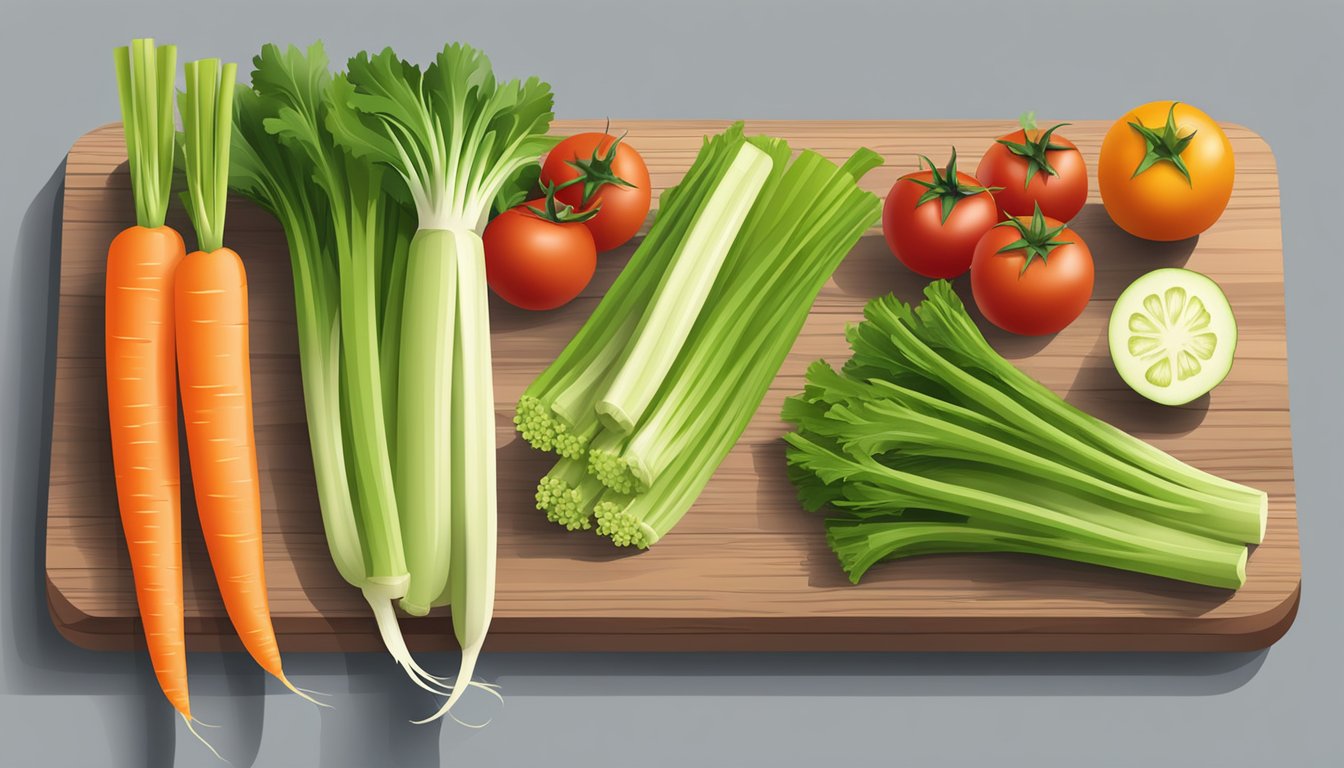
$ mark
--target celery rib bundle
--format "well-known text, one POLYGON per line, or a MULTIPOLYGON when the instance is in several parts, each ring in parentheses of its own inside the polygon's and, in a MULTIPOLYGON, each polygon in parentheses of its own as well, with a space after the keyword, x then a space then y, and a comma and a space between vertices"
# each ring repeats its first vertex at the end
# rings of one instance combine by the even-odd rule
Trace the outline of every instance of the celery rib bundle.
POLYGON ((739 124, 707 140, 681 184, 665 192, 653 227, 598 307, 557 359, 529 386, 518 403, 515 425, 531 446, 561 457, 537 487, 536 504, 550 520, 572 531, 594 529, 619 546, 651 547, 681 519, 748 424, 793 343, 822 285, 880 213, 879 199, 858 187, 858 178, 881 163, 881 157, 863 148, 840 167, 810 150, 793 157, 787 142, 767 137, 746 137, 739 124))
POLYGON ((1207 474, 1073 407, 994 352, 946 281, 928 285, 924 302, 915 309, 889 295, 870 301, 863 322, 848 329, 853 355, 839 373, 821 360, 809 367, 805 391, 785 402, 783 417, 798 428, 785 436, 790 478, 807 510, 832 509, 825 522, 828 542, 855 584, 877 562, 924 554, 994 552, 1034 554, 1123 569, 1217 587, 1238 588, 1244 583, 1248 543, 1260 543, 1266 530, 1267 498, 1263 492, 1207 474))

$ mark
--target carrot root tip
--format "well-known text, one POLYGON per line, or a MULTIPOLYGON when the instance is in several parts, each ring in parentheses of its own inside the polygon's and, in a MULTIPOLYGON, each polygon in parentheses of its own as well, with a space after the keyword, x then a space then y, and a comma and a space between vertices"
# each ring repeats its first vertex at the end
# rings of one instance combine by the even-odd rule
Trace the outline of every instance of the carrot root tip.
MULTIPOLYGON (((228 765, 233 765, 219 753, 196 729, 195 725, 207 725, 182 713, 182 718, 185 725, 189 732, 212 753, 214 757, 228 765)), ((208 727, 217 727, 215 726, 205 726, 208 727)))
POLYGON ((313 691, 307 691, 294 685, 282 674, 276 676, 277 678, 285 687, 306 701, 322 708, 333 708, 332 705, 317 700, 310 694, 321 695, 326 695, 313 691))

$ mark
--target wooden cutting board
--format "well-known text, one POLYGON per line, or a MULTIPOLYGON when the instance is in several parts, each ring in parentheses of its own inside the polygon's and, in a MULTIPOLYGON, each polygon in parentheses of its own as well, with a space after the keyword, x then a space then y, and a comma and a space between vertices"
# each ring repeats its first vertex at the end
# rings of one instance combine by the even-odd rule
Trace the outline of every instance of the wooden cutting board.
MULTIPOLYGON (((866 235, 827 285, 756 418, 682 523, 648 553, 617 549, 589 532, 565 533, 533 509, 533 487, 550 463, 514 436, 511 409, 522 389, 562 348, 627 260, 631 247, 601 257, 598 274, 580 299, 553 313, 530 313, 492 302, 500 497, 498 593, 489 649, 534 651, 701 650, 1021 650, 1244 650, 1265 647, 1284 634, 1296 613, 1301 573, 1289 423, 1280 211, 1274 157, 1263 139, 1243 127, 1227 125, 1237 160, 1236 192, 1222 220, 1196 240, 1159 245, 1129 237, 1110 222, 1095 191, 1074 225, 1096 256, 1096 297, 1079 320, 1054 338, 1028 339, 986 330, 994 347, 1075 404, 1201 468, 1268 491, 1271 502, 1267 538, 1250 556, 1246 586, 1236 593, 1077 564, 1013 555, 933 556, 877 566, 858 587, 850 585, 824 542, 820 517, 801 510, 785 477, 779 408, 784 397, 800 390, 805 366, 816 358, 845 359, 844 325, 860 318, 864 300, 887 291, 915 300, 924 283, 894 260, 877 230, 866 235), (1153 405, 1127 390, 1110 365, 1104 328, 1115 298, 1130 281, 1152 268, 1182 264, 1211 275, 1223 286, 1240 321, 1240 344, 1231 374, 1213 394, 1181 409, 1153 405)), ((102 357, 104 260, 108 242, 134 218, 120 126, 106 125, 81 138, 69 153, 65 186, 46 555, 48 594, 53 618, 62 635, 89 649, 127 649, 142 644, 124 542, 119 529, 110 456, 102 357)), ((365 605, 330 564, 317 508, 301 398, 289 265, 281 231, 267 214, 239 199, 230 205, 226 239, 245 259, 250 281, 256 431, 263 489, 266 566, 274 623, 286 651, 372 651, 381 648, 365 605)), ((1008 120, 939 122, 753 122, 747 127, 841 159, 861 145, 877 150, 889 163, 866 177, 863 185, 881 195, 925 153, 941 162, 955 144, 968 172, 995 137, 1015 127, 1008 120)), ((188 647, 237 649, 214 585, 190 498, 184 500, 188 647)), ((657 191, 677 182, 707 134, 724 129, 725 122, 613 122, 645 156, 657 191)), ((415 649, 455 649, 446 613, 402 623, 415 649)), ((1094 169, 1105 122, 1078 122, 1066 129, 1094 169)), ((602 128, 600 120, 557 123, 558 134, 602 128)), ((188 233, 185 215, 175 206, 170 223, 188 233)))

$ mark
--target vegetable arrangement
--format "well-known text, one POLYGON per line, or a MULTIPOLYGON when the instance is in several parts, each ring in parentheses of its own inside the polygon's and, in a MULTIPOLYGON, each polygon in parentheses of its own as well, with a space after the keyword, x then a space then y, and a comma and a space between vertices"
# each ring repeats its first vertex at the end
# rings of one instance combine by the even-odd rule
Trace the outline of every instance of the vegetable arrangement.
POLYGON ((804 393, 786 401, 783 417, 798 428, 787 436, 789 473, 807 510, 830 506, 839 511, 825 521, 829 543, 854 583, 876 562, 922 554, 965 552, 1018 552, 1074 560, 1226 588, 1239 588, 1245 581, 1246 544, 1263 540, 1268 497, 1262 492, 1205 474, 1074 408, 992 351, 946 281, 928 285, 923 303, 915 309, 888 295, 867 304, 864 321, 847 332, 853 356, 839 373, 820 360, 809 369, 804 393))
MULTIPOLYGON (((386 649, 416 685, 446 698, 429 720, 447 715, 469 687, 499 693, 472 677, 494 613, 497 510, 492 369, 486 287, 523 310, 559 308, 588 286, 600 254, 632 241, 649 214, 653 189, 645 160, 624 139, 606 132, 551 138, 552 91, 540 80, 498 82, 484 53, 449 44, 424 69, 387 50, 356 55, 334 76, 321 46, 261 49, 247 85, 235 85, 236 66, 208 59, 187 64, 180 146, 197 251, 164 224, 174 167, 173 98, 176 50, 139 39, 116 57, 137 221, 109 246, 105 300, 108 404, 120 509, 154 671, 167 699, 194 731, 185 668, 177 430, 178 389, 202 530, 227 614, 252 658, 290 689, 312 701, 285 678, 267 601, 252 409, 246 272, 222 237, 229 189, 257 202, 282 224, 293 274, 304 404, 324 529, 335 568, 367 600, 386 649), (406 649, 396 608, 416 617, 449 605, 462 660, 454 682, 424 671, 406 649)), ((530 446, 558 457, 535 491, 536 508, 566 530, 593 530, 619 547, 651 548, 683 517, 755 414, 824 285, 864 232, 880 220, 890 250, 917 274, 940 279, 969 274, 971 294, 987 321, 1014 334, 1054 334, 1072 323, 1091 300, 1094 256, 1070 223, 1086 201, 1089 180, 1080 150, 1053 126, 1041 131, 1029 116, 987 150, 973 177, 957 170, 957 159, 900 177, 883 204, 858 183, 882 158, 862 148, 841 165, 768 136, 747 136, 741 123, 706 139, 684 179, 663 193, 650 230, 574 338, 519 398, 513 423, 530 446)), ((873 299, 847 337, 853 356, 838 370, 819 360, 808 369, 804 391, 785 402, 788 474, 806 510, 828 509, 826 539, 855 584, 877 562, 936 553, 1011 552, 1054 557, 1235 590, 1244 583, 1248 548, 1265 537, 1267 495, 1195 469, 1070 405, 994 352, 946 280, 934 281, 917 308, 889 296, 873 299)), ((1230 143, 1204 113, 1172 101, 1138 108, 1106 134, 1099 176, 1105 206, 1119 227, 1156 240, 1190 236, 1212 225, 1227 203, 1233 170, 1230 143)), ((1219 384, 1231 368, 1238 332, 1227 298, 1211 279, 1183 269, 1159 269, 1136 280, 1117 300, 1107 333, 1115 368, 1134 391, 1160 404, 1186 404, 1219 384)))
MULTIPOLYGON (((1082 210, 1088 191, 1087 169, 1078 147, 1058 132, 1067 122, 1040 131, 1031 112, 1022 115, 1020 130, 999 137, 983 156, 974 177, 956 171, 956 151, 943 174, 932 168, 901 177, 893 187, 884 205, 883 230, 890 249, 909 269, 929 278, 954 278, 970 270, 974 302, 989 321, 1010 333, 1045 336, 1063 330, 1079 316, 1090 300, 1095 272, 1089 247, 1067 223, 1082 210)), ((1145 103, 1115 123, 1104 138, 1098 173, 1104 207, 1118 226, 1137 236, 1154 240, 1178 240, 1198 235, 1218 219, 1230 199, 1235 165, 1230 143, 1218 125, 1200 110, 1176 101, 1145 103)), ((1224 342, 1219 353, 1201 341, 1183 350, 1184 341, 1131 341, 1129 352, 1118 347, 1131 338, 1116 328, 1141 323, 1130 330, 1141 336, 1152 320, 1131 320, 1141 314, 1127 308, 1112 315, 1111 351, 1120 375, 1136 392, 1157 403, 1181 405, 1210 391, 1227 374, 1236 337, 1235 322, 1220 289, 1203 290, 1217 309, 1224 342), (1136 358, 1147 360, 1146 374, 1139 375, 1136 358)), ((1195 333, 1204 316, 1197 296, 1188 317, 1169 321, 1195 333)), ((1189 285, 1203 277, 1165 270, 1158 279, 1189 285)))
POLYGON ((1077 318, 1091 298, 1094 271, 1090 251, 1079 235, 1065 226, 1081 209, 1087 197, 1087 171, 1079 149, 1057 132, 1066 122, 1040 131, 1031 112, 1022 115, 1020 130, 998 138, 981 159, 975 176, 957 172, 955 147, 945 173, 921 171, 901 177, 892 188, 884 206, 883 231, 892 252, 913 271, 931 278, 954 278, 971 271, 975 301, 987 319, 1004 330, 1023 335, 1056 334, 1077 318))
POLYGON ((856 182, 881 159, 862 149, 841 167, 806 149, 792 162, 789 145, 773 138, 744 136, 741 124, 707 140, 681 184, 665 192, 652 228, 606 296, 558 358, 523 392, 515 418, 520 434, 536 449, 555 452, 562 458, 540 482, 535 500, 548 519, 571 530, 593 528, 619 546, 649 547, 666 534, 685 513, 750 420, 794 340, 819 290, 865 229, 878 219, 877 197, 859 189, 856 182))

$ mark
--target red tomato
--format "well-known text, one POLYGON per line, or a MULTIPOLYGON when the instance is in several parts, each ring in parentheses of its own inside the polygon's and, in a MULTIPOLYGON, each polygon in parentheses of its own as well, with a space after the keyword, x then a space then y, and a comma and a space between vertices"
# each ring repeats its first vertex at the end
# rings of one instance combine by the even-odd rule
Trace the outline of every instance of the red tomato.
POLYGON ((883 232, 892 253, 915 273, 931 278, 952 278, 963 274, 970 267, 976 243, 999 220, 994 198, 973 176, 956 171, 956 155, 953 149, 951 162, 943 172, 933 167, 902 176, 893 186, 884 203, 883 232))
POLYGON ((976 177, 986 186, 1002 188, 993 193, 1003 216, 1031 216, 1035 206, 1039 205, 1044 216, 1067 222, 1079 213, 1086 201, 1088 192, 1087 169, 1081 153, 1071 141, 1053 132, 1063 124, 1041 131, 1032 124, 1030 129, 1022 129, 1001 137, 986 151, 977 168, 976 177))
POLYGON ((1021 335, 1044 335, 1059 332, 1079 316, 1091 298, 1094 281, 1094 266, 1090 251, 1080 236, 1057 220, 1043 217, 1038 208, 1032 217, 1016 217, 990 230, 976 246, 971 271, 971 287, 976 304, 988 320, 1004 330, 1021 335))
POLYGON ((596 251, 590 231, 580 222, 557 223, 546 219, 529 210, 529 206, 545 210, 545 200, 536 200, 505 212, 490 222, 483 235, 487 282, 496 294, 511 304, 528 310, 546 310, 560 307, 575 298, 587 285, 596 270, 596 251))
POLYGON ((584 223, 591 233, 598 252, 605 252, 626 243, 636 234, 648 215, 651 203, 651 184, 647 167, 638 152, 619 138, 606 133, 581 133, 566 138, 549 153, 542 167, 540 180, 543 185, 560 185, 586 174, 587 180, 557 191, 556 199, 578 210, 587 210, 593 205, 599 205, 598 214, 584 223))

